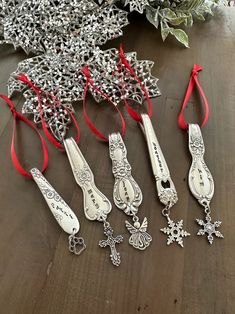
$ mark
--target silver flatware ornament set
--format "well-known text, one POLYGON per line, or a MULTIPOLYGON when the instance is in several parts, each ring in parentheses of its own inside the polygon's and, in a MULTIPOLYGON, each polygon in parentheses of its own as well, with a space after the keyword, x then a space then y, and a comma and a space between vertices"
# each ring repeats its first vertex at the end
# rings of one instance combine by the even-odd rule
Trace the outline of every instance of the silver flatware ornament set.
MULTIPOLYGON (((163 206, 162 214, 166 219, 166 225, 159 230, 167 236, 167 246, 174 242, 183 248, 185 238, 191 235, 183 226, 183 220, 174 221, 171 213, 172 207, 178 202, 178 195, 151 121, 152 113, 151 97, 161 95, 155 79, 150 73, 153 63, 146 61, 137 61, 135 53, 125 53, 121 50, 113 49, 105 51, 97 50, 96 56, 74 73, 73 85, 69 89, 82 98, 84 118, 93 134, 108 145, 114 179, 113 192, 113 202, 126 216, 124 223, 129 233, 129 243, 133 248, 142 251, 149 247, 152 241, 152 237, 148 232, 148 217, 140 218, 139 213, 143 200, 143 195, 133 173, 124 141, 126 123, 119 109, 119 103, 123 102, 130 117, 138 123, 146 141, 153 174, 155 178, 158 197, 163 206), (113 106, 121 122, 121 131, 109 131, 106 125, 107 135, 105 135, 94 126, 87 113, 87 97, 89 91, 97 101, 105 101, 113 106), (131 106, 130 101, 140 104, 145 100, 147 104, 147 113, 140 113, 131 106)), ((66 151, 73 175, 83 194, 83 205, 85 217, 89 220, 100 222, 103 226, 105 237, 98 242, 101 248, 109 247, 111 261, 113 265, 120 266, 121 258, 116 246, 125 240, 122 235, 116 235, 108 219, 112 209, 111 201, 97 187, 93 173, 78 145, 80 134, 80 130, 74 114, 74 109, 59 90, 48 90, 52 78, 50 73, 43 76, 42 85, 38 79, 40 75, 40 67, 34 67, 31 59, 22 62, 12 76, 9 82, 9 95, 16 91, 24 92, 26 100, 23 109, 23 115, 17 112, 12 101, 5 94, 0 96, 8 105, 14 117, 11 151, 11 155, 14 166, 20 174, 34 180, 46 201, 48 206, 59 225, 68 235, 69 251, 77 255, 84 251, 86 247, 84 239, 78 235, 80 228, 79 220, 73 211, 42 174, 46 170, 48 163, 48 156, 46 142, 39 132, 35 124, 40 124, 45 135, 56 148, 66 151), (42 144, 42 151, 44 158, 41 170, 34 168, 29 171, 25 170, 18 159, 14 146, 16 123, 17 119, 27 124, 34 129, 42 144), (72 122, 76 130, 76 137, 66 137, 66 133, 72 122), (33 114, 34 122, 27 119, 24 114, 33 114), (44 89, 44 81, 47 81, 47 90, 44 89)), ((210 244, 214 242, 214 237, 223 238, 222 233, 216 229, 222 224, 219 220, 212 223, 210 203, 214 193, 214 182, 211 174, 204 160, 205 149, 201 132, 201 128, 206 124, 209 116, 208 102, 197 77, 202 67, 194 65, 185 98, 178 119, 179 127, 188 132, 189 142, 189 150, 192 156, 192 162, 188 177, 188 185, 193 195, 202 207, 205 213, 205 220, 195 219, 200 228, 197 234, 206 236, 210 244), (185 121, 183 113, 193 90, 196 85, 201 94, 205 108, 205 115, 202 125, 189 124, 185 121)))

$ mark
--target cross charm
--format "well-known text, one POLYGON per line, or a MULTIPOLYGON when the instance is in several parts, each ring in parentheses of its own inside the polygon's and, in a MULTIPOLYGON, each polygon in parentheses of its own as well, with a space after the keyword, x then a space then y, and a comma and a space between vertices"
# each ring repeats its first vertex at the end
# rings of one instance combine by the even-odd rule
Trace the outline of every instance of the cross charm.
POLYGON ((120 257, 120 253, 117 252, 115 244, 123 242, 123 236, 121 235, 119 235, 115 237, 113 235, 113 230, 110 225, 109 223, 105 222, 104 225, 104 233, 107 237, 107 240, 101 240, 99 241, 99 245, 100 247, 104 247, 109 246, 111 251, 110 257, 113 264, 113 265, 118 266, 120 265, 121 261, 120 257))

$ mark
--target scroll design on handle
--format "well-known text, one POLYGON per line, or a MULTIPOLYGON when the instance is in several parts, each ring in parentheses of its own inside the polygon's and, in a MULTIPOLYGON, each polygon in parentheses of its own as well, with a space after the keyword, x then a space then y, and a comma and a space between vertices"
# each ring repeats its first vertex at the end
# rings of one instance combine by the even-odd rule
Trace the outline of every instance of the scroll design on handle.
POLYGON ((34 168, 30 171, 34 180, 38 186, 48 205, 51 211, 58 223, 65 232, 69 234, 73 234, 75 229, 77 233, 80 228, 79 222, 75 214, 59 194, 55 190, 46 179, 38 169, 34 168))
POLYGON ((124 143, 120 134, 121 133, 112 133, 109 137, 109 147, 110 157, 112 161, 112 171, 115 178, 115 181, 113 193, 114 202, 117 207, 125 212, 125 214, 132 216, 137 214, 138 208, 142 202, 142 193, 138 185, 134 179, 131 174, 131 167, 127 159, 127 151, 124 143))
POLYGON ((73 138, 69 138, 64 140, 64 144, 71 166, 75 179, 77 183, 81 188, 83 192, 84 204, 84 211, 86 218, 93 221, 97 220, 101 222, 105 221, 112 208, 110 201, 107 198, 95 185, 94 176, 88 164, 78 146, 73 138))
POLYGON ((200 127, 196 124, 189 124, 189 149, 192 156, 192 163, 189 172, 188 180, 189 186, 191 191, 194 196, 203 207, 208 206, 213 196, 214 192, 214 183, 212 175, 207 166, 204 160, 205 147, 202 136, 200 127))
POLYGON ((39 188, 51 211, 58 223, 65 232, 69 234, 69 251, 76 255, 80 255, 86 248, 83 237, 77 237, 76 235, 80 229, 80 225, 78 220, 76 216, 72 210, 63 199, 55 190, 37 168, 34 168, 30 171, 35 182, 39 188))
POLYGON ((155 177, 159 200, 166 206, 171 207, 178 201, 177 193, 173 182, 170 176, 170 173, 165 159, 158 141, 150 119, 147 114, 141 114, 142 119, 142 123, 140 125, 143 132, 146 138, 149 154, 150 156, 153 173, 155 177))

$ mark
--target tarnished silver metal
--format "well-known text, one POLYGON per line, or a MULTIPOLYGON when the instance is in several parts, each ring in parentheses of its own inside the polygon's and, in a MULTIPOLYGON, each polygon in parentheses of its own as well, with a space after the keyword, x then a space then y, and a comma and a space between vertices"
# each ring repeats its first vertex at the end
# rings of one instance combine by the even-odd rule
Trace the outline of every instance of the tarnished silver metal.
POLYGON ((69 239, 69 250, 78 256, 86 247, 83 238, 74 236, 80 231, 80 225, 78 220, 76 216, 72 210, 63 199, 55 190, 37 168, 33 168, 30 172, 34 180, 39 188, 51 211, 58 223, 61 227, 66 233, 70 234, 69 239))
POLYGON ((145 217, 141 226, 139 220, 137 216, 138 210, 143 198, 142 193, 140 188, 132 176, 131 171, 131 167, 127 159, 127 150, 120 133, 113 133, 109 135, 109 149, 110 157, 112 161, 112 170, 115 180, 113 194, 114 203, 119 209, 123 210, 125 214, 133 217, 134 225, 133 227, 127 220, 126 222, 126 226, 131 235, 129 239, 129 243, 135 248, 142 250, 148 247, 152 240, 151 236, 147 232, 147 218, 145 217))
POLYGON ((174 242, 178 243, 183 248, 183 238, 190 235, 188 232, 183 230, 183 220, 178 221, 180 222, 175 222, 170 219, 170 210, 173 205, 178 201, 177 193, 173 182, 171 178, 169 170, 165 159, 158 141, 150 119, 149 115, 145 114, 141 114, 142 120, 140 126, 145 136, 147 142, 153 173, 155 177, 156 181, 156 185, 160 202, 166 205, 162 211, 163 216, 167 218, 168 226, 159 230, 168 235, 167 245, 168 245, 174 242))
POLYGON ((99 242, 99 246, 101 247, 105 247, 109 246, 111 251, 110 256, 112 262, 114 266, 119 266, 121 262, 120 253, 117 252, 116 248, 116 244, 123 242, 123 236, 119 235, 115 237, 113 235, 113 230, 110 225, 107 221, 104 221, 104 233, 107 237, 107 239, 105 240, 100 240, 99 242))
POLYGON ((120 262, 121 262, 120 255, 116 250, 115 244, 123 242, 123 237, 120 235, 113 237, 113 230, 110 225, 106 220, 108 215, 111 211, 112 207, 110 202, 104 194, 96 187, 93 174, 88 164, 75 141, 72 137, 64 140, 64 144, 68 157, 75 179, 77 183, 81 188, 83 192, 84 204, 84 210, 86 218, 93 221, 96 220, 103 223, 104 227, 104 233, 107 237, 107 240, 103 240, 99 241, 99 247, 105 247, 109 246, 111 251, 110 257, 112 262, 115 266, 119 266, 120 262))
POLYGON ((142 122, 140 125, 143 132, 146 138, 152 167, 153 173, 155 177, 156 181, 156 185, 158 193, 158 197, 163 204, 172 207, 178 200, 177 193, 173 182, 170 176, 170 173, 166 162, 157 138, 150 119, 147 114, 141 114, 142 122))
POLYGON ((213 242, 213 234, 220 238, 224 238, 221 232, 214 229, 220 226, 222 222, 220 221, 211 222, 211 217, 210 202, 214 194, 214 181, 212 175, 205 162, 204 159, 205 148, 200 126, 196 124, 189 124, 188 135, 189 133, 189 149, 192 156, 192 163, 189 171, 188 180, 189 187, 194 197, 198 200, 199 204, 203 206, 206 216, 205 221, 200 219, 196 219, 197 223, 204 228, 198 231, 197 235, 203 235, 207 234, 207 238, 210 244, 214 243, 213 242))
POLYGON ((84 202, 84 212, 87 219, 92 220, 97 220, 101 222, 107 219, 107 215, 111 212, 112 207, 110 202, 106 196, 96 187, 93 174, 90 168, 78 146, 73 138, 69 138, 64 140, 64 144, 68 157, 75 179, 77 183, 81 188, 83 192, 84 202))

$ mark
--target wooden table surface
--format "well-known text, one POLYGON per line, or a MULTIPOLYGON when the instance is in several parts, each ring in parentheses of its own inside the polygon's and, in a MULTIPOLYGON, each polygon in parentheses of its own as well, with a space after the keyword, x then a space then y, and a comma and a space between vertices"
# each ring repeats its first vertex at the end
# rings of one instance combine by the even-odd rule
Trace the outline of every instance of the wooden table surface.
MULTIPOLYGON (((216 17, 204 23, 198 23, 189 32, 191 49, 185 49, 170 38, 163 45, 159 32, 137 15, 131 17, 132 22, 124 31, 123 37, 109 43, 107 47, 117 47, 121 41, 125 44, 125 51, 137 50, 139 59, 155 60, 153 74, 158 77, 162 96, 153 100, 153 123, 178 192, 179 200, 171 213, 174 220, 184 219, 186 228, 192 235, 185 240, 185 248, 174 245, 166 246, 166 236, 158 230, 167 224, 161 213, 162 206, 158 199, 145 141, 138 125, 125 115, 128 127, 125 141, 134 177, 142 189, 144 198, 139 214, 141 218, 147 215, 149 222, 149 232, 153 238, 151 246, 144 252, 137 251, 128 244, 128 233, 124 225, 126 216, 114 206, 109 219, 116 232, 124 235, 126 241, 118 247, 123 261, 118 269, 109 262, 109 250, 97 247, 98 240, 104 238, 101 224, 88 221, 84 217, 82 192, 75 182, 66 155, 49 145, 50 163, 45 176, 76 212, 81 222, 81 233, 87 243, 87 250, 78 258, 68 252, 68 240, 52 216, 36 185, 30 180, 22 178, 12 166, 9 153, 12 123, 11 114, 1 100, 0 110, 0 307, 0 314, 24 314, 35 313, 68 314, 72 313, 87 314, 129 314, 140 313, 163 314, 183 313, 192 314, 230 314, 235 313, 235 174, 234 154, 235 150, 235 8, 218 11, 216 17), (214 220, 222 220, 221 230, 225 239, 216 239, 211 247, 204 237, 195 236, 199 228, 194 219, 204 217, 200 206, 190 193, 187 184, 187 176, 191 161, 187 141, 187 135, 177 127, 177 116, 187 85, 191 69, 194 63, 205 66, 199 77, 210 104, 210 119, 203 132, 206 149, 206 159, 215 181, 215 193, 211 206, 214 220)), ((93 137, 82 119, 81 102, 75 105, 82 132, 80 146, 95 175, 97 185, 112 200, 113 179, 107 145, 98 141, 93 137)), ((18 131, 18 147, 22 159, 27 167, 39 165, 41 160, 40 144, 36 142, 33 132, 20 124, 18 131)), ((18 62, 25 58, 25 54, 6 45, 0 47, 0 91, 6 93, 6 83, 10 73, 15 69, 18 62)), ((108 129, 111 111, 93 103, 88 109, 98 125, 108 129)), ((200 103, 196 95, 191 100, 187 113, 188 118, 197 123, 201 117, 200 103)), ((23 102, 22 98, 17 103, 19 110, 23 102)))

